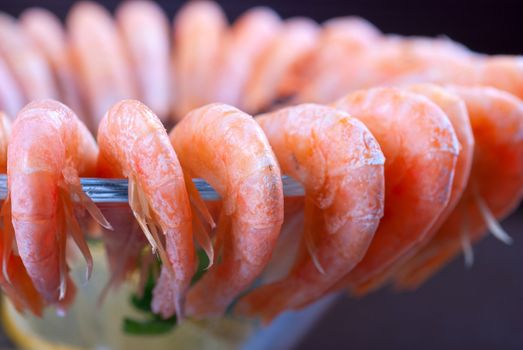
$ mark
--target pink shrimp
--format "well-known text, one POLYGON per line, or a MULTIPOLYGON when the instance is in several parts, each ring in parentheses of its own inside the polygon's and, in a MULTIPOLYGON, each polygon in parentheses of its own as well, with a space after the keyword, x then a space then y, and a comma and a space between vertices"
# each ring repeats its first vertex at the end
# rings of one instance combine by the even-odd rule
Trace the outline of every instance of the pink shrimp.
MULTIPOLYGON (((70 109, 56 101, 50 100, 39 100, 29 104, 20 111, 14 124, 8 148, 8 164, 9 198, 4 204, 4 212, 9 211, 7 218, 11 217, 18 253, 36 289, 48 303, 54 304, 64 310, 72 300, 74 293, 74 285, 68 276, 68 268, 66 260, 66 240, 70 234, 88 263, 87 278, 92 270, 92 259, 75 215, 78 209, 87 209, 91 215, 106 227, 110 227, 94 204, 83 192, 78 176, 94 176, 96 168, 97 146, 91 134, 70 109)), ((4 260, 8 259, 12 256, 13 238, 4 227, 4 260)))
POLYGON ((448 117, 456 133, 460 146, 460 151, 457 159, 456 164, 450 199, 446 207, 432 226, 428 234, 407 253, 388 268, 367 282, 357 287, 353 292, 362 295, 380 287, 391 279, 404 264, 407 261, 422 247, 428 243, 437 232, 453 211, 462 196, 469 178, 473 158, 474 140, 467 110, 463 101, 457 94, 449 90, 439 86, 431 84, 416 84, 405 88, 412 92, 425 96, 438 105, 445 113, 448 117))
POLYGON ((20 87, 26 101, 44 98, 55 98, 57 94, 50 68, 45 59, 36 48, 26 35, 14 18, 0 12, 0 54, 5 60, 12 73, 20 87))
POLYGON ((8 66, 0 55, 0 110, 4 111, 11 116, 15 116, 18 112, 23 106, 24 97, 15 79, 10 71, 8 66))
POLYGON ((213 2, 200 0, 186 3, 176 15, 174 21, 174 61, 176 92, 174 103, 174 115, 176 119, 180 119, 192 109, 209 102, 209 98, 212 94, 215 68, 221 53, 227 21, 224 14, 219 5, 213 2))
POLYGON ((459 144, 454 131, 446 115, 439 107, 423 96, 392 88, 374 88, 353 93, 334 103, 335 107, 347 111, 364 123, 377 139, 386 158, 385 171, 385 214, 364 259, 340 282, 352 289, 374 277, 407 252, 427 235, 431 226, 443 211, 448 203, 450 196, 456 160, 459 152, 459 144))
POLYGON ((249 112, 258 112, 270 106, 273 101, 282 96, 282 90, 291 90, 295 87, 285 87, 286 79, 291 75, 297 64, 312 51, 315 45, 318 32, 318 27, 316 23, 311 20, 304 18, 293 18, 285 21, 284 25, 280 32, 271 43, 265 49, 261 55, 256 61, 244 90, 242 105, 249 112))
POLYGON ((470 264, 472 259, 470 244, 484 237, 486 228, 503 241, 510 243, 510 239, 496 221, 504 218, 517 208, 523 195, 523 102, 511 94, 493 88, 479 87, 454 87, 453 89, 466 103, 475 139, 474 159, 470 178, 465 191, 458 205, 432 240, 403 266, 396 278, 397 287, 403 289, 414 289, 438 271, 461 251, 462 245, 466 254, 466 261, 470 264))
POLYGON ((368 22, 358 17, 342 17, 332 19, 324 23, 319 36, 317 48, 314 51, 307 59, 300 74, 304 76, 302 87, 298 93, 296 100, 303 101, 314 101, 322 103, 326 103, 330 102, 340 93, 339 88, 343 84, 344 75, 340 73, 340 65, 351 64, 353 56, 361 54, 380 42, 382 36, 378 29, 368 22))
MULTIPOLYGON (((60 21, 54 14, 47 10, 39 8, 32 8, 23 12, 20 18, 20 25, 42 55, 46 59, 52 70, 54 75, 54 80, 58 95, 62 101, 74 111, 78 115, 83 118, 85 114, 77 84, 74 75, 71 56, 66 40, 66 34, 60 21)), ((86 123, 88 124, 88 120, 82 119, 86 123)))
MULTIPOLYGON (((184 318, 184 297, 196 268, 193 242, 191 209, 182 171, 177 156, 172 147, 166 132, 160 121, 148 107, 135 100, 124 100, 111 107, 102 120, 98 132, 98 141, 100 152, 98 167, 99 173, 106 177, 127 177, 129 181, 129 204, 136 218, 154 251, 158 251, 163 263, 161 279, 166 280, 172 291, 172 298, 168 300, 153 300, 153 306, 162 308, 162 303, 172 304, 179 318, 184 318), (161 241, 165 235, 165 249, 161 241), (157 232, 163 232, 162 236, 157 232)), ((116 232, 116 234, 132 236, 132 232, 116 232)))
POLYGON ((170 37, 168 20, 162 10, 156 3, 142 0, 135 0, 122 3, 117 10, 116 15, 117 23, 119 27, 131 61, 133 71, 136 75, 140 99, 153 110, 155 114, 164 122, 169 113, 170 56, 170 37))
POLYGON ((284 172, 301 182, 306 190, 305 201, 304 235, 301 252, 288 276, 277 282, 260 287, 241 299, 235 310, 241 314, 259 315, 268 322, 282 311, 306 305, 319 297, 338 280, 350 271, 363 257, 372 239, 383 213, 384 185, 384 157, 377 142, 363 123, 344 112, 320 105, 305 104, 280 110, 256 118, 268 137, 284 172))
POLYGON ((74 5, 67 18, 67 27, 73 60, 73 67, 77 71, 80 91, 85 97, 89 110, 93 131, 95 131, 100 120, 109 107, 118 101, 125 98, 134 98, 136 94, 135 81, 130 69, 130 64, 124 48, 123 43, 111 16, 102 6, 92 2, 83 1, 74 5))
POLYGON ((207 272, 190 290, 187 297, 187 313, 195 318, 222 314, 236 296, 251 284, 268 262, 277 239, 283 219, 283 196, 280 169, 267 139, 259 125, 248 115, 231 106, 220 104, 211 104, 192 111, 170 133, 171 141, 179 157, 183 168, 190 176, 204 178, 220 195, 223 202, 216 231, 215 264, 207 272))
MULTIPOLYGON (((516 96, 521 99, 523 99, 523 56, 489 56, 488 57, 482 58, 480 62, 476 63, 476 66, 479 72, 478 75, 478 81, 467 84, 465 85, 476 85, 476 84, 495 87, 495 88, 506 91, 516 96)), ((460 83, 458 82, 450 81, 453 83, 460 83)))
POLYGON ((232 105, 242 109, 242 95, 250 73, 254 69, 255 61, 266 48, 273 40, 280 30, 282 21, 275 12, 270 9, 262 7, 256 7, 249 10, 236 20, 232 27, 227 33, 224 48, 222 52, 221 63, 217 69, 217 74, 214 100, 232 105))

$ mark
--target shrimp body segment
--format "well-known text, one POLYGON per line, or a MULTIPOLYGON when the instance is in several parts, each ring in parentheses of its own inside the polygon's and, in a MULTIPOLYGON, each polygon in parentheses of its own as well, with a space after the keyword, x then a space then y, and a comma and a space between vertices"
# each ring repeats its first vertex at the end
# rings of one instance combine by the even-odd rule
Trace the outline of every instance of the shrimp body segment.
POLYGON ((459 152, 459 143, 451 124, 442 110, 429 100, 422 96, 392 88, 374 88, 353 93, 335 102, 334 106, 349 113, 363 122, 377 139, 386 158, 385 169, 385 200, 384 217, 364 258, 341 282, 353 289, 377 275, 421 241, 429 232, 431 226, 444 210, 450 197, 456 160, 459 152))
MULTIPOLYGON (((242 106, 250 113, 258 112, 268 107, 272 101, 279 97, 283 84, 292 76, 297 65, 305 59, 315 46, 318 32, 318 25, 314 22, 308 19, 302 18, 293 18, 286 21, 278 34, 260 55, 256 61, 245 88, 242 106)), ((293 86, 287 86, 282 89, 293 90, 293 86)))
POLYGON ((122 3, 116 12, 116 21, 122 35, 123 40, 129 56, 132 69, 137 79, 138 93, 142 101, 153 110, 153 112, 163 120, 168 116, 169 110, 170 60, 169 62, 170 43, 169 23, 161 8, 153 2, 140 0, 135 0, 122 3))
POLYGON ((76 209, 87 209, 91 215, 103 225, 110 227, 96 207, 82 190, 78 176, 94 177, 98 150, 93 137, 72 111, 60 103, 52 100, 39 100, 29 104, 20 111, 14 124, 8 150, 8 178, 9 198, 4 204, 4 211, 10 211, 15 238, 4 232, 4 244, 7 249, 4 253, 4 260, 13 255, 12 247, 15 239, 18 252, 36 289, 48 303, 56 304, 61 308, 65 308, 74 294, 74 285, 68 277, 68 268, 66 260, 66 240, 69 233, 88 262, 88 277, 92 268, 92 259, 75 215, 76 209))
POLYGON ((174 21, 174 48, 173 55, 175 75, 175 89, 174 114, 177 119, 184 117, 192 109, 213 101, 209 100, 213 93, 216 65, 220 58, 227 22, 225 15, 217 4, 211 1, 200 0, 188 2, 176 15, 174 21))
POLYGON ((464 101, 467 107, 475 140, 474 158, 470 178, 458 205, 431 241, 406 263, 396 275, 396 287, 403 289, 414 289, 424 282, 463 250, 468 254, 467 259, 471 263, 471 254, 470 245, 485 236, 487 229, 499 238, 506 242, 510 241, 497 222, 516 209, 523 195, 523 102, 511 94, 493 88, 481 87, 453 87, 452 91, 456 92, 464 101))
MULTIPOLYGON (((59 19, 54 14, 47 10, 39 8, 33 8, 24 11, 20 17, 20 23, 24 31, 48 62, 52 71, 58 95, 63 103, 70 107, 79 117, 84 117, 84 111, 75 75, 73 70, 71 53, 67 44, 67 40, 65 31, 59 19)), ((82 120, 87 123, 88 121, 82 120)))
POLYGON ((26 34, 15 19, 3 13, 0 13, 0 54, 5 60, 20 88, 26 101, 45 98, 57 98, 57 93, 56 88, 53 80, 51 70, 45 58, 26 34))
POLYGON ((99 174, 105 177, 125 177, 129 179, 129 199, 130 205, 139 224, 154 250, 158 251, 163 262, 161 278, 168 279, 172 294, 172 299, 164 302, 174 305, 177 315, 181 318, 184 314, 184 297, 196 268, 192 233, 191 212, 189 200, 180 163, 170 143, 169 138, 161 122, 148 107, 136 100, 124 100, 111 107, 102 120, 98 132, 98 142, 100 149, 98 168, 99 174), (165 250, 162 241, 159 232, 165 235, 165 250))
POLYGON ((110 15, 101 5, 91 2, 83 2, 76 3, 67 17, 67 26, 73 59, 73 65, 78 75, 78 82, 81 93, 85 96, 91 118, 92 127, 95 131, 100 120, 107 110, 115 103, 126 98, 134 98, 136 94, 136 87, 122 40, 110 15))
POLYGON ((362 122, 339 110, 320 105, 304 104, 260 116, 256 118, 266 134, 285 174, 289 175, 301 182, 306 190, 304 232, 301 244, 301 252, 288 276, 277 282, 260 287, 243 298, 236 309, 240 313, 261 315, 264 320, 268 321, 284 310, 303 306, 315 300, 338 280, 352 269, 363 257, 373 237, 383 213, 384 191, 384 157, 376 140, 362 122))
POLYGON ((227 33, 221 60, 221 64, 217 73, 214 102, 223 102, 237 107, 243 109, 243 93, 250 74, 254 69, 257 59, 280 31, 282 26, 282 21, 275 12, 267 8, 261 7, 256 7, 248 11, 235 21, 230 29, 227 33))
POLYGON ((187 297, 187 314, 196 317, 201 317, 222 314, 237 295, 247 288, 261 272, 269 260, 279 234, 283 218, 283 194, 280 169, 269 143, 260 126, 248 115, 231 106, 220 104, 211 104, 192 111, 170 132, 171 141, 180 159, 182 166, 189 176, 203 178, 219 193, 222 199, 222 207, 215 232, 215 263, 202 278, 190 290, 187 297))

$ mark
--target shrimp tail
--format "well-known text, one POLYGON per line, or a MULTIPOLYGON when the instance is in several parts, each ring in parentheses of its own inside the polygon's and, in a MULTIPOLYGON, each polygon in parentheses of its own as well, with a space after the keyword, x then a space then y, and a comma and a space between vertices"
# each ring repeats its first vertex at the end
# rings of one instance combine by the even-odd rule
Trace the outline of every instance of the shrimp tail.
POLYGON ((488 229, 493 236, 502 242, 508 245, 512 244, 513 240, 510 236, 501 226, 485 202, 481 197, 477 191, 474 191, 475 199, 480 212, 484 220, 487 225, 488 229))
POLYGON ((185 171, 184 174, 184 180, 188 192, 191 205, 191 209, 193 213, 193 220, 194 236, 197 242, 205 252, 209 260, 209 265, 205 268, 208 269, 214 264, 214 251, 210 235, 210 231, 216 227, 216 225, 213 218, 190 177, 185 171), (210 229, 206 228, 202 221, 206 222, 210 227, 210 229))
POLYGON ((158 234, 158 231, 150 213, 149 205, 145 196, 145 195, 138 185, 134 178, 129 177, 129 203, 135 217, 151 246, 153 253, 158 254, 163 265, 173 274, 172 266, 168 258, 167 253, 161 240, 158 234))
POLYGON ((304 222, 304 242, 308 252, 316 268, 321 274, 325 274, 325 271, 316 253, 316 244, 315 233, 318 232, 319 224, 318 219, 318 215, 322 215, 315 204, 311 199, 307 198, 305 201, 305 206, 304 213, 305 211, 304 222))

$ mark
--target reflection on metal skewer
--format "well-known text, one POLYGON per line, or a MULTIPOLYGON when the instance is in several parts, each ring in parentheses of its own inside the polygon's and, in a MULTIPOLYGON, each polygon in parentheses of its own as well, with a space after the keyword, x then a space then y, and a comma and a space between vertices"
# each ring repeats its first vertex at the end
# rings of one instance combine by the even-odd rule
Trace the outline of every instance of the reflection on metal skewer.
MULTIPOLYGON (((125 179, 111 179, 89 178, 82 178, 81 182, 84 192, 96 203, 128 203, 128 181, 125 179)), ((284 195, 287 197, 304 196, 304 192, 303 187, 293 179, 287 176, 282 176, 284 195)), ((204 200, 216 200, 220 199, 219 194, 207 183, 201 179, 193 179, 193 181, 204 200)), ((7 175, 0 175, 0 200, 6 199, 7 194, 7 175)))

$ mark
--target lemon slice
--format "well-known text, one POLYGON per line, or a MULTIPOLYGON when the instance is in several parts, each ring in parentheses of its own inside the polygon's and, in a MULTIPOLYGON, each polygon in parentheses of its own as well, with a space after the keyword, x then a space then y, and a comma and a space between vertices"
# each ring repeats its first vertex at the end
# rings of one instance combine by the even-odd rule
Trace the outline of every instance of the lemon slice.
POLYGON ((30 315, 18 313, 12 304, 4 297, 2 312, 2 321, 7 334, 19 348, 43 350, 50 349, 66 350, 103 349, 126 349, 131 350, 148 348, 157 350, 166 349, 185 349, 189 348, 208 349, 228 349, 240 347, 255 330, 255 324, 231 318, 223 318, 200 321, 185 321, 166 334, 146 336, 137 336, 124 333, 122 329, 123 318, 128 317, 139 320, 144 318, 144 314, 134 308, 128 300, 134 288, 132 283, 125 284, 116 291, 109 293, 102 307, 97 305, 99 295, 109 277, 104 250, 101 244, 95 243, 90 246, 95 264, 91 280, 87 284, 83 281, 85 274, 85 266, 79 258, 71 264, 73 278, 78 285, 78 292, 74 303, 65 316, 58 316, 53 309, 46 310, 42 319, 30 315))

